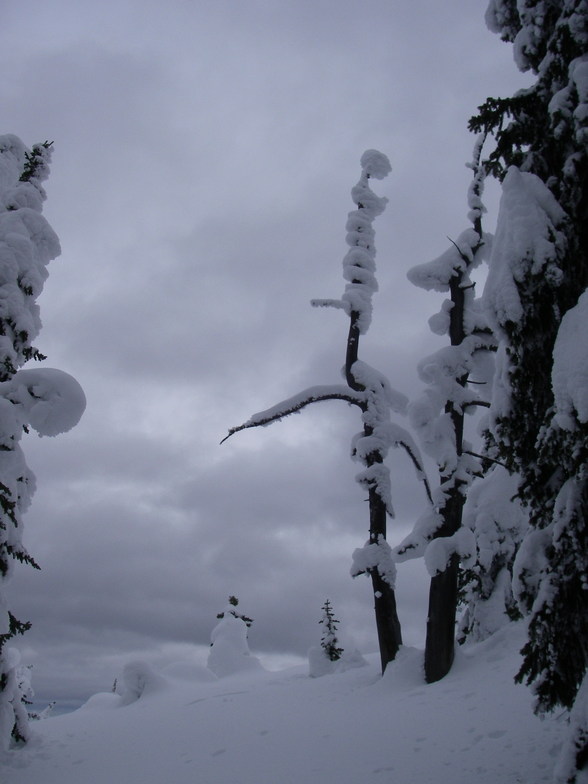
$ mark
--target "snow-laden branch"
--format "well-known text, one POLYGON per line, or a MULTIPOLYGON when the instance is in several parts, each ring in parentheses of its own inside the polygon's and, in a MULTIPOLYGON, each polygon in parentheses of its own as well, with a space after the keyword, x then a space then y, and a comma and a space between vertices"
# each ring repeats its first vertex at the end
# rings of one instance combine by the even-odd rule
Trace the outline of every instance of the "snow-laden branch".
POLYGON ((391 555, 391 549, 389 545, 383 537, 379 536, 376 541, 368 540, 364 546, 355 550, 352 555, 352 566, 349 572, 353 578, 370 572, 376 570, 392 589, 395 587, 396 574, 396 566, 391 555))
POLYGON ((23 420, 23 424, 30 425, 41 436, 54 436, 71 430, 80 420, 86 406, 85 394, 76 379, 63 371, 51 368, 42 367, 35 369, 21 369, 8 381, 0 384, 0 395, 16 405, 23 420))
POLYGON ((245 429, 262 426, 266 426, 282 419, 292 414, 298 413, 307 406, 313 403, 331 400, 340 400, 359 407, 363 410, 365 406, 365 395, 340 385, 319 385, 307 389, 285 400, 270 408, 255 414, 243 424, 230 429, 226 437, 219 443, 223 443, 234 434, 245 429))

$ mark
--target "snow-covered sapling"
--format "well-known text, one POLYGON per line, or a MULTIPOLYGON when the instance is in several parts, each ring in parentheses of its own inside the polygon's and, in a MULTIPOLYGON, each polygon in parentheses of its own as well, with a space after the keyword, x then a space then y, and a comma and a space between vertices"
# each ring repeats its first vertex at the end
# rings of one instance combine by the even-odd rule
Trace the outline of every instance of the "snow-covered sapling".
POLYGON ((211 632, 211 645, 206 666, 218 677, 223 677, 247 671, 262 669, 261 664, 257 658, 251 654, 248 641, 248 630, 253 621, 247 616, 236 612, 235 608, 238 603, 237 597, 231 596, 228 604, 221 613, 217 615, 219 622, 211 632))
POLYGON ((45 194, 42 183, 48 175, 51 146, 47 141, 28 150, 15 135, 0 136, 0 749, 8 747, 12 738, 23 741, 28 737, 26 710, 22 709, 17 652, 7 647, 9 640, 29 629, 29 624, 19 621, 9 609, 5 596, 5 585, 12 575, 15 560, 39 568, 22 544, 22 516, 29 504, 35 487, 34 477, 27 465, 19 441, 30 426, 41 435, 54 435, 69 430, 79 421, 85 406, 84 394, 76 380, 61 371, 47 368, 21 369, 28 360, 41 360, 45 358, 32 344, 41 326, 36 299, 42 291, 47 274, 46 265, 61 252, 57 237, 41 213, 45 194))
POLYGON ((321 640, 321 646, 326 657, 331 661, 338 661, 343 653, 343 648, 339 647, 337 635, 337 625, 339 622, 335 617, 329 600, 327 599, 322 608, 323 614, 319 623, 323 625, 321 640))
POLYGON ((417 448, 408 431, 391 421, 391 412, 404 413, 408 402, 405 396, 394 390, 385 376, 358 359, 359 337, 368 331, 372 315, 372 296, 377 289, 373 221, 385 208, 388 199, 377 196, 369 186, 370 178, 382 179, 392 170, 387 157, 378 151, 368 149, 361 158, 361 178, 352 190, 352 198, 357 208, 348 214, 346 242, 350 247, 343 261, 343 274, 347 284, 340 300, 314 300, 312 304, 318 307, 333 307, 344 311, 349 319, 344 376, 348 385, 328 385, 311 387, 269 409, 253 415, 247 422, 230 430, 226 438, 243 429, 267 425, 299 411, 312 403, 329 400, 341 400, 359 408, 362 415, 363 430, 353 438, 352 457, 364 466, 356 479, 368 492, 370 524, 368 543, 354 553, 352 575, 369 574, 372 582, 382 669, 394 658, 402 640, 394 592, 395 568, 386 539, 387 516, 393 516, 389 470, 384 462, 390 447, 401 447, 405 449, 430 494, 417 448))

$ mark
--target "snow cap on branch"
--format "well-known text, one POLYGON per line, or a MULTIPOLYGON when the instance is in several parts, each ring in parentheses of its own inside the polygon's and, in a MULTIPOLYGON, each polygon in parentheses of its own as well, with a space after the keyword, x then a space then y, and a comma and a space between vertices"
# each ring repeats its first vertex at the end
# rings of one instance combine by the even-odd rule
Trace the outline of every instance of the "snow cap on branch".
POLYGON ((462 232, 454 244, 436 259, 413 267, 408 271, 407 276, 412 284, 426 290, 434 290, 440 292, 448 292, 451 278, 472 268, 478 266, 484 258, 487 243, 480 244, 480 236, 473 228, 469 228, 462 232))
POLYGON ((86 406, 85 394, 75 378, 61 370, 43 367, 35 369, 21 369, 7 382, 0 384, 0 392, 13 403, 18 404, 24 414, 23 419, 29 425, 41 436, 53 436, 69 431, 79 422, 86 406))
POLYGON ((384 581, 394 590, 396 578, 396 567, 392 557, 392 552, 390 546, 383 537, 379 536, 377 542, 369 541, 362 548, 358 548, 353 552, 352 559, 351 576, 354 577, 376 570, 384 581))
POLYGON ((559 228, 565 219, 565 213, 545 184, 535 175, 511 166, 503 182, 497 228, 490 257, 488 278, 484 290, 484 301, 487 316, 494 330, 501 331, 507 322, 519 323, 524 315, 517 284, 523 281, 528 275, 545 277, 554 286, 559 285, 563 273, 556 262, 566 240, 559 228))

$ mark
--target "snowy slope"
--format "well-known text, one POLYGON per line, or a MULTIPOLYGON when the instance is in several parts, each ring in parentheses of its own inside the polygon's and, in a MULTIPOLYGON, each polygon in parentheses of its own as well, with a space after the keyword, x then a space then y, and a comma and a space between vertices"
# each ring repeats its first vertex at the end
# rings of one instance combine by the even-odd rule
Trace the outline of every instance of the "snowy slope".
POLYGON ((422 784, 450 782, 454 784, 549 783, 565 726, 563 716, 538 720, 531 712, 531 696, 527 688, 512 684, 525 634, 521 624, 502 629, 487 641, 459 651, 453 671, 438 684, 424 685, 421 672, 422 652, 406 647, 381 679, 374 656, 366 666, 311 679, 302 667, 275 673, 259 670, 214 680, 205 669, 194 667, 190 678, 167 677, 126 707, 117 694, 96 695, 78 711, 36 723, 34 741, 26 748, 9 752, 3 764, 2 784, 287 784, 422 784))

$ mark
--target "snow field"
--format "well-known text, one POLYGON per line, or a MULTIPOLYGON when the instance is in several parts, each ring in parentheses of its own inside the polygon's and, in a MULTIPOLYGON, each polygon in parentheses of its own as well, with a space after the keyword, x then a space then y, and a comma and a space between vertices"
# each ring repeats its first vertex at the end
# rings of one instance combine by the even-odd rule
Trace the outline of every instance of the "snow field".
POLYGON ((539 784, 550 781, 566 723, 556 716, 541 721, 532 714, 530 690, 512 683, 524 638, 524 624, 511 624, 484 642, 459 651, 453 671, 440 682, 426 686, 422 674, 422 651, 404 647, 383 678, 379 674, 377 656, 370 656, 367 666, 310 679, 304 667, 277 672, 249 671, 210 681, 208 671, 195 669, 190 680, 170 677, 126 707, 117 693, 97 694, 76 712, 35 723, 30 745, 7 753, 2 784, 140 784, 356 784, 432 784, 450 780, 456 784, 539 784))

